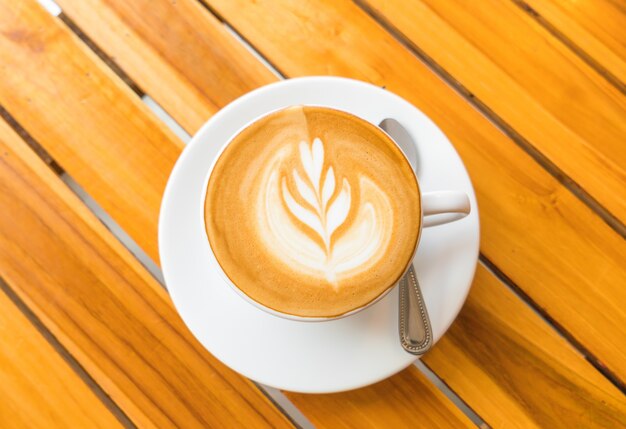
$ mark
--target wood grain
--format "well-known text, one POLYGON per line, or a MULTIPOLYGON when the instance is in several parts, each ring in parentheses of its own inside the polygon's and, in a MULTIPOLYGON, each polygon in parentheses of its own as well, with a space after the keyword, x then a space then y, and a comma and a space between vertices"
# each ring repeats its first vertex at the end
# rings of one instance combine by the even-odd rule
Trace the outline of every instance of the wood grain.
POLYGON ((614 231, 523 151, 483 117, 356 5, 349 1, 323 2, 292 1, 258 2, 211 0, 210 4, 267 57, 289 76, 312 74, 332 74, 353 77, 384 86, 409 100, 433 120, 451 140, 462 157, 476 188, 481 219, 481 251, 544 310, 613 372, 626 380, 626 351, 620 344, 626 344, 626 310, 619 303, 626 302, 626 263, 626 241, 614 231))
MULTIPOLYGON (((106 429, 123 427, 88 386, 2 290, 0 290, 0 423, 3 428, 101 428, 106 429)), ((0 147, 9 144, 23 144, 18 135, 0 118, 0 147)), ((0 195, 5 193, 5 183, 0 181, 0 195)), ((0 160, 4 158, 7 154, 0 150, 0 160)), ((2 204, 2 213, 9 208, 2 204)))
POLYGON ((235 98, 251 90, 276 79, 270 70, 260 65, 244 46, 227 33, 226 29, 196 1, 182 0, 172 2, 168 1, 137 0, 130 2, 123 0, 62 0, 58 2, 65 14, 80 24, 83 30, 134 80, 172 115, 189 133, 193 133, 218 109, 235 98))
POLYGON ((341 393, 310 395, 287 393, 287 395, 317 428, 339 429, 344 428, 376 429, 384 427, 397 429, 406 428, 450 428, 475 427, 475 425, 434 386, 426 378, 414 365, 394 376, 368 387, 341 393))
POLYGON ((469 403, 480 416, 489 416, 488 423, 493 427, 548 428, 571 428, 578 427, 593 428, 626 427, 626 397, 600 374, 539 317, 483 267, 479 266, 468 301, 450 330, 423 360, 433 370, 463 398, 471 398, 469 403))
POLYGON ((376 15, 384 17, 422 51, 517 132, 534 148, 539 151, 622 222, 626 222, 626 97, 519 7, 510 1, 488 0, 469 4, 463 0, 442 2, 434 0, 366 0, 376 15))
POLYGON ((575 1, 559 0, 524 0, 523 4, 528 5, 575 46, 583 51, 599 64, 620 80, 622 84, 626 83, 626 19, 626 6, 623 2, 612 0, 575 1))
MULTIPOLYGON (((165 291, 49 168, 22 142, 9 135, 6 139, 3 125, 0 149, 0 275, 61 343, 137 426, 158 428, 179 427, 293 427, 290 423, 251 382, 228 369, 208 353, 190 334, 174 310, 165 291)), ((63 405, 62 400, 51 396, 49 405, 63 405)), ((59 379, 50 373, 50 381, 59 379)), ((77 388, 71 397, 82 392, 77 388)), ((74 389, 69 384, 63 389, 74 389)), ((52 369, 41 367, 42 372, 52 369)))
POLYGON ((3 428, 60 428, 83 427, 108 429, 123 427, 95 395, 47 342, 4 294, 0 292, 0 420, 3 428))
POLYGON ((92 66, 98 58, 74 36, 32 1, 20 2, 0 1, 0 71, 2 78, 0 84, 0 101, 36 140, 40 141, 48 152, 88 193, 97 197, 98 202, 120 225, 154 260, 158 261, 156 229, 160 202, 168 175, 183 145, 161 122, 156 119, 128 87, 124 86, 108 68, 92 66))
MULTIPOLYGON (((4 429, 17 428, 77 428, 84 427, 110 429, 123 427, 89 388, 3 292, 0 290, 0 421, 4 429)), ((5 138, 4 124, 0 121, 0 138, 5 138)))
MULTIPOLYGON (((261 6, 245 5, 241 9, 242 23, 253 22, 264 32, 274 24, 279 37, 292 32, 302 44, 286 45, 287 53, 281 54, 271 34, 257 36, 260 46, 288 66, 290 75, 331 72, 358 77, 381 84, 386 83, 419 106, 440 124, 463 153, 478 187, 485 238, 482 245, 507 267, 517 267, 517 274, 528 284, 549 274, 544 285, 555 281, 559 288, 571 278, 558 278, 563 266, 585 260, 589 249, 599 246, 600 255, 593 262, 600 261, 616 241, 611 231, 555 181, 424 68, 409 54, 403 50, 383 31, 369 20, 355 7, 345 3, 336 6, 303 4, 305 11, 294 11, 296 5, 286 3, 275 5, 284 9, 284 15, 272 10, 260 9, 261 14, 254 20, 255 7, 270 8, 267 4, 261 6), (581 253, 570 260, 568 256, 542 249, 544 237, 551 240, 564 238, 566 247, 572 243, 582 245, 581 253), (537 256, 539 272, 528 277, 523 267, 536 248, 542 251, 537 256), (575 218, 571 226, 561 220, 562 216, 580 212, 582 224, 575 218), (329 26, 329 30, 321 33, 320 43, 313 45, 320 22, 329 26), (307 10, 315 11, 316 21, 298 21, 300 14, 307 16, 307 10), (354 46, 356 55, 348 62, 346 39, 350 49, 354 46), (348 23, 342 17, 344 12, 354 18, 355 25, 348 23), (576 229, 588 221, 590 225, 577 236, 576 229), (589 237, 589 231, 599 225, 598 235, 589 237), (521 253, 521 261, 509 260, 514 253, 521 253), (386 50, 392 54, 390 61, 381 57, 386 50), (366 39, 372 44, 371 51, 363 47, 366 39), (400 69, 394 69, 394 59, 400 59, 400 69), (293 46, 301 46, 303 59, 293 46), (336 52, 330 39, 336 36, 336 52), (548 269, 548 264, 557 262, 556 268, 548 269), (527 207, 530 224, 523 212, 527 207), (550 214, 546 222, 543 213, 550 214), (520 162, 519 168, 510 168, 520 162), (299 58, 290 60, 292 54, 299 58), (300 34, 304 29, 310 33, 300 34)), ((394 402, 381 399, 392 395, 389 390, 374 390, 379 401, 375 404, 382 418, 377 421, 374 413, 363 412, 363 424, 376 420, 381 426, 390 415, 406 412, 403 407, 410 406, 414 411, 415 405, 411 400, 398 409, 394 402)), ((20 115, 23 125, 39 135, 42 145, 59 144, 48 136, 55 128, 47 129, 29 120, 30 114, 47 115, 44 109, 30 109, 20 105, 12 111, 20 115)), ((307 416, 321 425, 325 422, 334 423, 348 403, 337 400, 334 407, 328 406, 323 413, 312 404, 307 416)), ((60 100, 54 106, 65 112, 67 122, 80 121, 83 113, 71 103, 60 100)), ((485 397, 500 378, 516 378, 503 368, 501 373, 483 371, 494 379, 477 387, 485 397)), ((411 391, 415 377, 401 374, 391 379, 392 385, 401 384, 401 390, 411 391)), ((467 360, 473 367, 467 370, 480 372, 489 365, 489 356, 473 357, 467 360)), ((122 139, 115 142, 132 156, 142 157, 142 146, 130 146, 122 139)), ((583 263, 580 276, 588 285, 593 273, 589 271, 592 264, 583 263)), ((520 402, 530 401, 530 391, 522 390, 515 399, 520 402)), ((499 409, 494 402, 490 411, 495 416, 506 415, 508 408, 499 409)), ((507 342, 490 342, 491 338, 482 330, 483 341, 496 347, 507 342)), ((531 374, 543 385, 548 383, 540 370, 531 374)), ((516 316, 503 311, 497 313, 500 318, 512 321, 516 316)), ((76 161, 66 154, 63 159, 68 163, 76 162, 77 169, 83 161, 76 161)), ((137 163, 135 174, 144 176, 145 170, 137 163)), ((148 174, 144 179, 143 187, 153 186, 148 174)), ((147 233, 156 234, 151 225, 142 225, 147 233)), ((113 173, 107 179, 124 186, 113 173)), ((451 377, 446 380, 453 388, 459 380, 451 377)), ((621 273, 608 279, 615 285, 621 273)), ((605 267, 614 265, 614 260, 604 261, 605 267)), ((551 404, 540 404, 544 410, 550 410, 551 404)), ((567 348, 566 342, 561 340, 559 349, 567 348)), ((149 242, 139 240, 141 245, 149 248, 149 242)), ((67 89, 71 90, 70 79, 66 77, 67 89)), ((125 222, 140 222, 128 217, 125 222)), ((93 196, 98 200, 102 197, 96 192, 93 196)), ((470 401, 477 399, 469 396, 463 399, 470 401)), ((55 68, 56 64, 47 64, 47 68, 55 68)), ((127 214, 117 212, 116 218, 127 214)), ((141 187, 135 192, 146 192, 141 187)), ((80 180, 90 180, 87 175, 80 180)), ((535 383, 534 377, 527 382, 535 383)))

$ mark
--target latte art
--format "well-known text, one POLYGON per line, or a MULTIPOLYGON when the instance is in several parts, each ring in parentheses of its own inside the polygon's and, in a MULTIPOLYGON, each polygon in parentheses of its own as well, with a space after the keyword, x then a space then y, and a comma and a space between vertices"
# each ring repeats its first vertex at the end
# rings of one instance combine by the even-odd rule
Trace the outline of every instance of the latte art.
POLYGON ((282 313, 313 317, 331 317, 345 313, 371 302, 395 284, 409 265, 417 243, 421 218, 417 181, 411 167, 397 146, 377 127, 346 113, 319 107, 292 107, 271 114, 256 121, 234 137, 217 160, 208 182, 205 203, 205 224, 210 246, 222 270, 235 286, 258 303, 282 313))
POLYGON ((359 176, 360 203, 357 207, 352 200, 352 189, 347 178, 338 183, 335 173, 336 166, 329 165, 324 172, 324 143, 316 137, 311 145, 302 140, 298 147, 300 164, 306 175, 302 178, 296 167, 287 172, 295 186, 295 196, 290 189, 288 177, 280 176, 280 155, 268 165, 275 170, 270 172, 257 202, 257 214, 266 228, 260 228, 259 233, 268 249, 304 273, 323 274, 328 282, 335 288, 339 288, 338 275, 355 270, 366 270, 380 258, 390 236, 389 231, 384 231, 385 223, 380 213, 391 210, 391 206, 386 195, 364 176, 359 176), (348 216, 351 210, 356 212, 349 222, 348 216), (314 233, 314 237, 306 233, 306 229, 314 233))

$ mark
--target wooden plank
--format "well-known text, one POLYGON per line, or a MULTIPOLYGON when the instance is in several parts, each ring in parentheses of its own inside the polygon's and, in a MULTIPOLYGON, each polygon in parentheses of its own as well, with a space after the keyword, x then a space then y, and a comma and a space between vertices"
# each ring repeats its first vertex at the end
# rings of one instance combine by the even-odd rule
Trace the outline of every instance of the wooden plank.
POLYGON ((84 31, 120 65, 126 73, 160 104, 167 107, 171 114, 188 132, 193 133, 217 110, 229 101, 253 89, 277 79, 270 70, 261 66, 242 44, 235 40, 217 20, 196 1, 163 1, 139 0, 130 2, 123 0, 62 0, 57 2, 67 16, 80 23, 84 31))
POLYGON ((605 68, 620 80, 622 84, 626 83, 626 22, 626 8, 623 2, 608 0, 580 1, 552 0, 523 0, 522 5, 531 7, 533 11, 546 21, 578 48, 582 49, 587 54, 596 62, 605 68))
MULTIPOLYGON (((20 311, 4 292, 0 290, 0 421, 4 428, 31 428, 35 427, 58 428, 83 427, 108 429, 123 427, 120 423, 85 383, 70 367, 50 344, 20 311)), ((0 140, 19 138, 12 133, 6 133, 6 124, 0 121, 0 140)), ((5 158, 3 153, 0 158, 5 158)))
POLYGON ((434 386, 426 378, 415 366, 411 366, 398 374, 374 385, 368 387, 341 393, 308 395, 303 394, 287 393, 287 395, 317 428, 339 429, 344 428, 376 429, 383 427, 398 429, 405 428, 450 428, 475 427, 475 425, 434 386))
POLYGON ((8 298, 4 293, 0 292, 0 420, 4 428, 60 428, 83 427, 108 429, 123 427, 113 415, 52 347, 30 323, 8 298))
MULTIPOLYGON (((3 428, 31 428, 35 427, 58 428, 84 427, 109 429, 123 427, 97 396, 28 319, 9 298, 4 291, 0 290, 0 420, 3 428)), ((0 118, 0 147, 9 144, 22 144, 19 136, 0 118)), ((9 153, 0 150, 0 165, 4 162, 9 153)), ((0 195, 5 192, 5 183, 0 181, 0 195)), ((2 205, 3 213, 8 208, 2 205)))
MULTIPOLYGON (((0 264, 0 274, 28 306, 136 425, 143 427, 293 427, 290 423, 251 382, 228 369, 208 353, 190 334, 174 310, 165 291, 48 167, 21 140, 3 138, 0 142, 0 264)), ((41 13, 25 7, 20 18, 41 13)), ((32 37, 29 42, 42 47, 32 37)), ((34 31, 44 27, 33 26, 34 31)))
MULTIPOLYGON (((4 291, 0 290, 0 421, 5 428, 31 428, 35 427, 58 428, 80 427, 101 428, 121 428, 121 424, 98 397, 9 298, 4 291)), ((0 119, 0 148, 12 144, 22 145, 20 137, 10 128, 6 122, 0 119)), ((8 156, 8 152, 0 150, 0 164, 3 164, 8 156)), ((5 192, 5 183, 0 181, 0 194, 5 192)), ((3 205, 3 213, 7 208, 3 205)))
POLYGON ((522 9, 510 1, 491 0, 469 3, 462 0, 443 2, 432 0, 366 0, 375 13, 391 23, 415 45, 518 133, 622 222, 626 222, 626 150, 624 144, 626 137, 626 97, 522 9))
MULTIPOLYGON (((383 44, 387 44, 384 49, 390 49, 394 55, 404 58, 403 65, 407 66, 407 74, 414 72, 421 83, 433 88, 434 92, 425 94, 430 97, 423 99, 434 104, 428 109, 421 105, 423 110, 428 110, 430 115, 434 117, 434 112, 439 112, 437 116, 438 122, 445 122, 446 129, 457 129, 453 136, 455 143, 458 139, 464 143, 465 152, 472 154, 471 147, 468 150, 468 142, 477 142, 477 152, 471 158, 471 164, 476 171, 480 171, 481 168, 485 168, 489 171, 493 171, 493 175, 489 178, 496 180, 504 180, 502 186, 497 188, 494 192, 504 189, 508 186, 512 189, 502 195, 508 198, 506 202, 519 197, 523 207, 525 202, 532 201, 530 206, 536 214, 537 210, 533 208, 533 204, 545 203, 547 201, 551 201, 545 195, 537 201, 535 197, 536 192, 524 190, 523 185, 529 183, 531 184, 536 183, 541 185, 540 191, 543 189, 553 189, 565 195, 564 209, 567 214, 581 207, 583 208, 584 219, 596 219, 593 215, 585 211, 584 206, 581 205, 566 192, 546 174, 520 152, 515 150, 511 156, 504 157, 504 162, 515 160, 519 157, 522 164, 520 169, 514 169, 512 172, 508 169, 503 168, 497 163, 499 151, 494 154, 495 159, 489 157, 490 142, 497 146, 498 145, 506 146, 510 143, 476 114, 472 114, 470 109, 465 105, 454 97, 449 90, 440 84, 436 78, 428 78, 429 74, 424 72, 421 68, 415 65, 412 60, 408 61, 404 55, 396 53, 398 49, 382 31, 374 26, 372 34, 373 40, 382 39, 383 44), (438 119, 444 115, 449 115, 453 114, 450 120, 442 121, 438 119), (435 99, 430 99, 435 95, 441 98, 439 102, 435 99), (487 161, 480 161, 482 156, 487 156, 487 161), (446 107, 449 103, 452 107, 452 112, 446 107), (477 126, 479 131, 472 130, 474 126, 477 126), (452 119, 456 119, 459 121, 457 125, 452 119), (480 147, 488 146, 484 151, 480 147), (461 138, 465 133, 467 137, 461 138), (478 161, 473 160, 478 157, 478 161)), ((399 402, 383 399, 381 398, 396 397, 389 389, 381 390, 377 390, 380 388, 375 386, 367 389, 375 389, 370 393, 360 393, 358 394, 377 399, 375 403, 367 403, 364 401, 359 402, 360 406, 369 408, 363 410, 360 421, 364 424, 370 424, 373 420, 380 425, 384 424, 389 417, 398 413, 417 416, 415 413, 415 404, 420 399, 407 398, 407 402, 399 402), (381 416, 378 420, 375 416, 379 414, 381 416), (369 412, 370 408, 375 411, 369 412)), ((305 396, 307 404, 302 403, 298 403, 299 407, 306 409, 307 416, 317 424, 323 426, 326 422, 329 427, 337 423, 335 415, 341 416, 345 408, 352 407, 352 401, 357 401, 359 397, 352 398, 348 396, 337 396, 333 407, 328 401, 323 413, 320 408, 315 406, 315 401, 319 399, 325 401, 322 397, 310 397, 305 396), (309 409, 308 401, 313 401, 309 409)), ((409 377, 404 373, 393 378, 390 382, 400 391, 411 391, 412 386, 415 382, 419 382, 419 378, 415 377, 411 369, 408 373, 409 377)), ((499 208, 499 200, 484 190, 481 195, 481 208, 484 213, 486 203, 490 213, 486 219, 499 219, 496 212, 499 208)), ((487 372, 494 379, 489 383, 483 384, 477 387, 484 389, 481 393, 482 396, 489 397, 490 391, 497 383, 499 379, 511 376, 507 372, 508 368, 503 368, 501 373, 487 372)), ((500 346, 506 347, 508 342, 498 340, 503 336, 494 337, 481 330, 481 341, 495 348, 500 346)), ((482 368, 488 367, 488 363, 489 356, 484 356, 481 358, 474 358, 465 360, 470 362, 473 367, 468 367, 468 371, 472 371, 480 373, 482 368)), ((530 384, 546 385, 548 383, 542 380, 546 377, 541 370, 533 373, 527 380, 530 384)), ((506 233, 511 224, 509 220, 508 224, 500 222, 500 228, 496 229, 490 228, 489 235, 490 242, 493 237, 498 237, 498 234, 506 233)), ((339 33, 343 32, 348 34, 341 37, 347 37, 351 39, 364 38, 359 32, 355 32, 354 28, 351 27, 344 31, 341 25, 337 24, 336 27, 339 33)), ((404 89, 405 95, 419 105, 424 104, 424 101, 420 101, 419 92, 415 87, 407 87, 416 90, 413 95, 407 96, 407 88, 404 89)), ((363 58, 357 58, 355 64, 349 67, 347 65, 345 74, 358 75, 353 69, 362 66, 361 62, 363 58)), ((362 24, 365 20, 360 12, 348 8, 348 13, 353 13, 357 22, 362 24)), ((508 320, 514 320, 517 316, 503 311, 497 313, 499 317, 508 320)), ((38 132, 41 136, 40 140, 42 144, 47 145, 46 133, 41 130, 30 128, 31 132, 38 132)), ((531 399, 523 396, 533 394, 528 391, 523 391, 521 395, 516 398, 518 402, 530 401, 531 399)), ((57 109, 67 109, 72 113, 72 105, 57 103, 57 109)), ((586 406, 599 407, 601 410, 601 404, 580 403, 580 407, 586 406)), ((530 236, 539 235, 545 231, 549 231, 552 229, 545 227, 536 232, 530 236)), ((558 397, 558 395, 568 393, 561 390, 556 389, 552 397, 558 397)), ((317 70, 310 66, 310 63, 303 62, 301 73, 305 73, 304 67, 311 67, 312 70, 317 70)), ((514 229, 514 236, 525 238, 525 234, 514 229)), ((327 6, 321 10, 326 14, 318 16, 321 20, 328 15, 327 6)), ((610 233, 600 227, 600 235, 606 234, 610 237, 610 233)), ((585 373, 593 374, 594 370, 588 365, 585 373)), ((80 120, 80 115, 72 114, 67 115, 69 119, 75 116, 77 120, 80 120)), ((568 347, 562 339, 560 345, 560 350, 568 347)), ((327 45, 320 45, 320 49, 332 51, 327 45)), ((455 378, 446 379, 454 388, 455 378)), ((489 181, 486 179, 481 181, 482 189, 489 189, 483 185, 489 181)), ((365 63, 365 67, 368 71, 376 68, 365 63)), ((37 110, 29 113, 46 114, 45 111, 37 110)), ((386 70, 385 73, 392 68, 384 65, 379 68, 386 70)), ((506 414, 508 408, 503 409, 496 415, 506 414)), ((375 83, 385 82, 386 74, 375 83)), ((391 83, 397 78, 397 74, 391 74, 391 83)), ((499 244, 505 243, 505 236, 498 240, 499 244)), ((593 379, 594 375, 585 375, 584 379, 593 379)), ((295 12, 287 10, 287 17, 289 17, 295 12)), ((22 111, 22 117, 28 120, 28 115, 22 111)), ((352 418, 357 413, 353 411, 347 417, 352 418)), ((548 410, 551 405, 546 403, 542 406, 548 410)), ((365 25, 366 29, 371 30, 372 24, 365 25)), ((559 234, 563 234, 563 229, 556 228, 559 234)), ((286 21, 286 25, 295 25, 289 21, 291 18, 286 21)), ((338 67, 332 62, 327 66, 332 67, 338 67)), ((303 45, 307 50, 311 50, 310 46, 303 45)), ((144 186, 151 186, 149 182, 145 182, 144 186)), ((380 46, 374 46, 375 53, 380 46)), ((135 174, 142 174, 141 168, 135 174)), ((603 386, 609 385, 605 379, 603 386)), ((300 37, 312 37, 309 35, 297 36, 300 37)), ((174 37, 171 33, 168 38, 173 39, 174 37)), ((519 203, 512 208, 521 207, 519 203)), ((265 19, 269 19, 270 15, 265 15, 265 19)), ((23 121, 23 125, 28 125, 27 121, 23 121)), ((559 200, 559 209, 561 209, 561 200, 559 200)), ((123 140, 117 144, 124 145, 123 140)), ((556 236, 553 232, 547 235, 556 236)), ((523 249, 524 242, 519 246, 523 249)), ((606 389, 611 393, 610 386, 606 389)), ((188 49, 193 49, 193 46, 188 46, 188 49)), ((295 396, 291 396, 294 401, 296 401, 295 396)), ((573 400, 567 399, 568 404, 573 400)), ((114 176, 111 176, 111 180, 115 180, 114 176)), ((509 249, 509 247, 502 247, 502 249, 509 249)), ((579 361, 583 361, 582 357, 579 357, 579 361)), ((383 386, 390 386, 386 382, 383 386)), ((564 352, 560 351, 557 357, 564 352)), ((342 52, 340 48, 338 57, 342 52)), ((574 408, 575 412, 581 410, 574 408)), ((342 49, 342 44, 337 46, 342 49)), ((99 195, 93 195, 98 199, 99 195)), ((498 251, 496 246, 494 253, 498 251)), ((492 417, 487 414, 486 418, 492 417)), ((516 219, 523 219, 521 216, 516 219)), ((283 17, 279 17, 277 22, 283 17)), ((318 55, 315 51, 313 55, 318 55)), ((554 219, 555 223, 559 219, 554 219)), ((468 331, 468 335, 473 334, 468 331)), ((523 349, 519 353, 524 353, 523 349)), ((463 366, 459 368, 463 371, 463 366)), ((598 414, 603 414, 599 410, 598 414)), ((333 23, 334 19, 329 21, 333 23)), ((123 182, 118 184, 122 186, 123 182)), ((139 193, 143 190, 137 190, 139 193)), ((550 281, 554 276, 552 274, 550 281)), ((498 406, 495 403, 494 408, 498 406)), ((367 75, 363 78, 367 79, 367 75)), ((483 221, 485 217, 483 213, 483 221)), ((537 341, 541 341, 540 337, 537 341)), ((399 83, 404 83, 404 80, 399 83)), ((151 232, 156 234, 156 231, 151 232)), ((449 135, 453 133, 448 132, 449 135)), ((525 344, 521 342, 522 346, 525 344)), ((314 25, 312 31, 314 31, 314 25)))
POLYGON ((620 344, 626 344, 626 311, 619 303, 626 302, 626 267, 624 260, 626 241, 608 226, 587 207, 433 73, 364 12, 350 1, 322 2, 286 0, 273 2, 258 2, 211 0, 209 4, 259 49, 267 57, 289 76, 312 74, 332 74, 352 77, 382 85, 406 98, 434 120, 452 141, 465 162, 476 188, 481 218, 481 251, 571 335, 586 347, 611 371, 626 379, 626 351, 620 344))
POLYGON ((488 422, 493 427, 514 426, 524 428, 567 428, 580 427, 591 428, 626 427, 626 398, 571 347, 537 315, 508 289, 503 287, 483 266, 479 266, 470 296, 459 317, 445 337, 423 360, 433 370, 463 398, 469 399, 469 405, 480 415, 489 417, 488 422))
POLYGON ((31 0, 24 2, 0 1, 0 72, 2 76, 0 84, 0 104, 11 110, 15 118, 27 127, 35 139, 44 142, 47 152, 90 194, 96 196, 98 202, 120 225, 157 262, 158 258, 156 231, 160 201, 169 173, 183 145, 143 104, 108 68, 92 66, 98 58, 63 27, 31 0), (81 113, 77 122, 77 112, 81 113))

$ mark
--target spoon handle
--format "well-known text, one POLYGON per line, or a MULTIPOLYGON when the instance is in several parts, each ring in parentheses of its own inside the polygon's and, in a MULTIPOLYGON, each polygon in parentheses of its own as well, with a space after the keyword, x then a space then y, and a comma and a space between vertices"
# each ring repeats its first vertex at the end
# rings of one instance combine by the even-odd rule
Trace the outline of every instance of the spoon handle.
POLYGON ((423 354, 430 349, 432 342, 432 330, 425 304, 413 265, 412 264, 407 273, 401 278, 399 288, 399 323, 400 343, 407 352, 418 356, 423 354))

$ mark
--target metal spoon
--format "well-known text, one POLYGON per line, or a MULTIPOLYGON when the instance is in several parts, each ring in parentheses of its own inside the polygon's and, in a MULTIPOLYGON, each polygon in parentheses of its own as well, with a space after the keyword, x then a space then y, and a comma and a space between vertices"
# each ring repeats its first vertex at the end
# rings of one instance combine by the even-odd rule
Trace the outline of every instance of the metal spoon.
MULTIPOLYGON (((400 281, 399 286, 399 331, 401 345, 407 352, 419 356, 429 350, 432 345, 432 328, 424 300, 413 265, 411 264, 410 268, 400 281)), ((408 159, 416 173, 419 175, 419 160, 416 146, 411 137, 403 126, 396 119, 386 118, 379 125, 400 147, 408 159)))
POLYGON ((419 179, 419 177, 421 172, 419 158, 416 145, 412 138, 402 124, 401 124, 396 120, 392 118, 386 118, 379 125, 399 146, 409 161, 415 172, 419 179))

